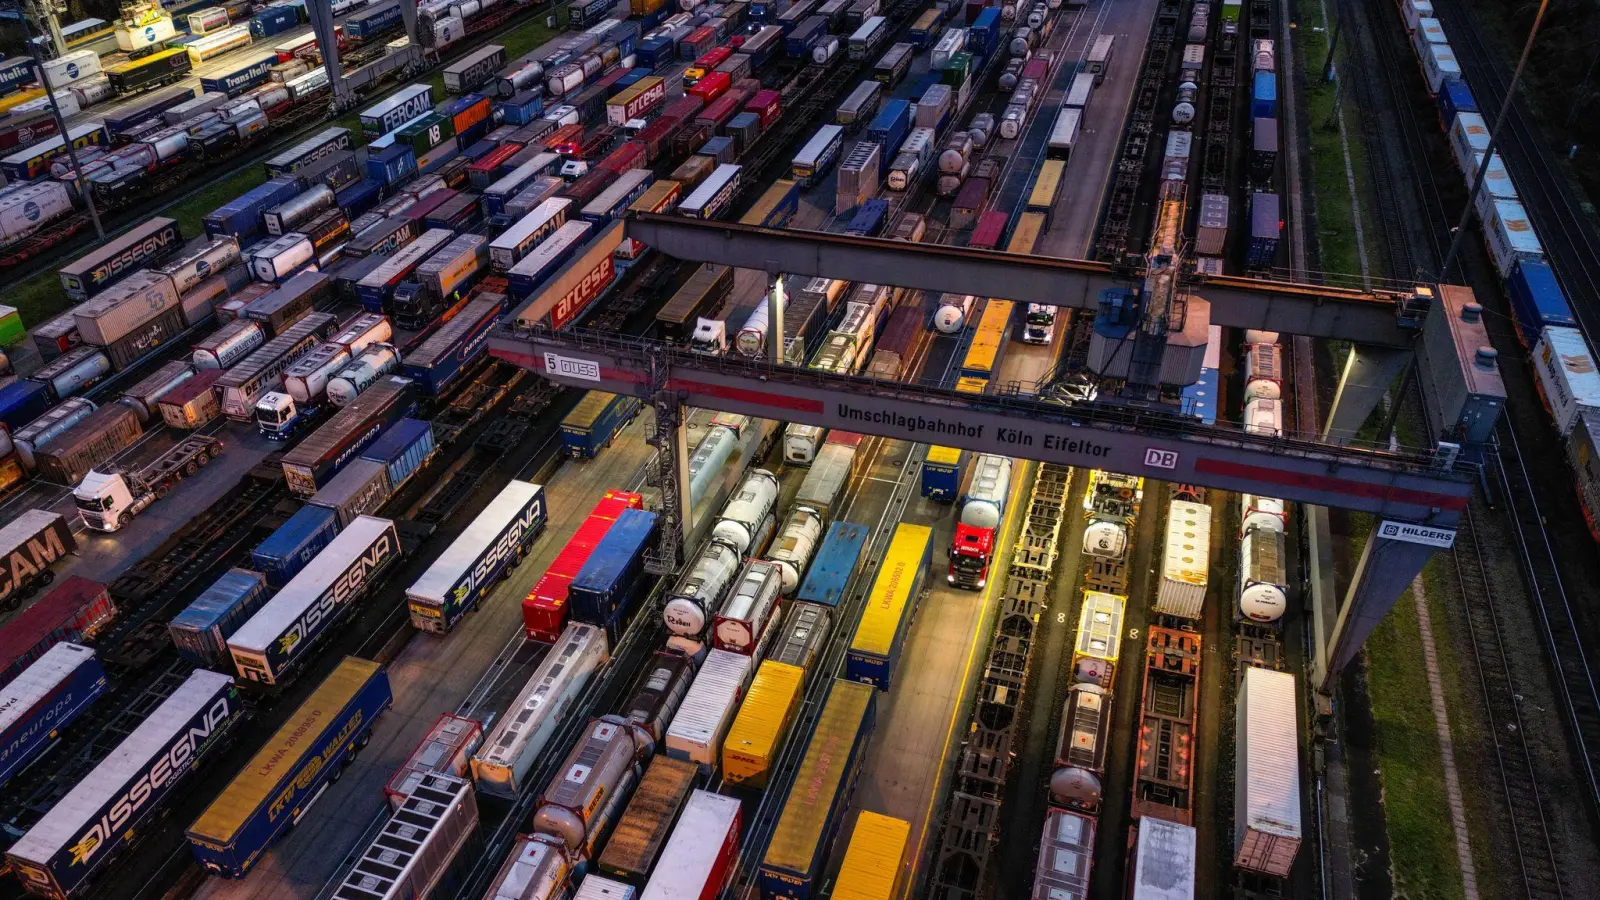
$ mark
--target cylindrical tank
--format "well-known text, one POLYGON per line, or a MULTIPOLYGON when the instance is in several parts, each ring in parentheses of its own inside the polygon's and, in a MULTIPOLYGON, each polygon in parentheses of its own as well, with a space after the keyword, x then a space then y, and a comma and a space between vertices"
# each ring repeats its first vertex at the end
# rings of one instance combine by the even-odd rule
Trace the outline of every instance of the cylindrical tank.
POLYGON ((1281 347, 1272 343, 1249 344, 1246 350, 1245 379, 1246 383, 1244 399, 1247 403, 1257 399, 1279 400, 1281 396, 1282 364, 1281 347))
POLYGON ((999 123, 999 136, 1006 140, 1015 140, 1020 136, 1022 128, 1026 125, 1027 109, 1025 105, 1013 104, 1005 108, 999 123))
POLYGON ((297 226, 309 221, 317 215, 335 205, 335 196, 333 191, 328 185, 319 183, 265 213, 264 218, 270 234, 283 234, 295 230, 297 226))
POLYGON ((702 550, 671 593, 663 611, 664 625, 674 634, 692 637, 702 635, 710 621, 711 613, 720 603, 739 568, 740 553, 732 546, 718 539, 713 539, 702 550))
POLYGON ((240 260, 240 248, 237 240, 229 235, 212 239, 210 244, 161 267, 158 271, 171 277, 180 295, 187 293, 202 281, 229 268, 240 260))
POLYGON ((98 75, 74 84, 70 89, 81 108, 86 108, 98 103, 104 102, 115 97, 116 93, 110 84, 108 76, 98 75))
POLYGON ((984 454, 978 457, 973 466, 965 501, 962 505, 959 518, 960 523, 974 528, 991 529, 999 527, 1009 489, 1012 467, 1011 458, 984 454))
POLYGON ((584 82, 584 70, 579 64, 570 63, 560 67, 549 74, 546 81, 546 89, 551 96, 563 96, 581 86, 584 82))
POLYGON ((269 283, 275 283, 315 260, 315 249, 309 240, 302 236, 285 235, 283 238, 270 242, 252 256, 250 262, 251 271, 257 280, 269 283))
POLYGON ((646 667, 646 674, 636 691, 622 708, 621 715, 633 730, 636 743, 645 755, 651 754, 664 735, 670 721, 680 707, 684 696, 692 683, 695 671, 694 663, 687 655, 667 650, 657 650, 646 667))
POLYGON ((1196 114, 1195 108, 1193 104, 1189 102, 1179 102, 1174 107, 1172 111, 1172 119, 1175 124, 1183 125, 1193 122, 1196 114))
POLYGON ((764 351, 769 321, 770 295, 764 296, 756 308, 746 320, 735 338, 735 348, 740 355, 753 358, 760 358, 764 351))
POLYGON ((1081 808, 1095 808, 1100 805, 1102 793, 1102 784, 1099 776, 1083 768, 1070 766, 1057 769, 1050 779, 1050 789, 1052 797, 1056 802, 1081 808))
POLYGON ((713 537, 721 538, 734 547, 740 555, 751 552, 760 526, 773 512, 779 492, 779 482, 775 475, 764 469, 756 468, 748 474, 733 497, 724 508, 712 532, 713 537))
POLYGON ((1281 499, 1246 493, 1240 495, 1241 524, 1240 529, 1241 537, 1253 529, 1261 529, 1282 532, 1285 526, 1285 504, 1281 499))
POLYGON ((1252 399, 1244 406, 1244 426, 1247 431, 1254 434, 1276 437, 1281 437, 1283 432, 1282 405, 1280 399, 1252 399))
POLYGON ((1248 329, 1245 333, 1245 341, 1247 344, 1270 343, 1274 344, 1279 342, 1279 333, 1262 330, 1248 329))
POLYGON ((1110 689, 1113 685, 1115 670, 1114 664, 1107 660, 1090 656, 1083 656, 1074 663, 1073 679, 1074 683, 1096 685, 1103 688, 1110 689))
POLYGON ((1001 6, 1001 19, 1006 22, 1010 22, 1015 20, 1017 13, 1017 5, 1014 3, 1006 3, 1001 6))
POLYGON ((399 365, 399 354, 391 344, 380 343, 368 347, 358 358, 329 380, 325 389, 328 401, 336 408, 342 408, 383 376, 397 370, 399 365))
POLYGON ((936 330, 945 334, 959 334, 963 329, 975 299, 972 295, 957 295, 948 293, 941 295, 938 309, 934 312, 933 322, 936 330))
POLYGON ((1026 26, 1021 26, 1013 34, 1008 45, 1009 51, 1013 57, 1026 58, 1031 52, 1034 42, 1034 30, 1026 26))
POLYGON ((797 588, 814 553, 823 530, 824 524, 822 517, 812 510, 801 508, 791 512, 766 558, 778 566, 782 577, 782 594, 791 596, 797 588))
POLYGON ((941 197, 952 197, 958 193, 965 179, 967 166, 963 166, 962 172, 958 174, 949 174, 941 173, 937 178, 935 184, 937 195, 941 197))
POLYGON ((467 1, 449 6, 450 14, 465 20, 478 15, 481 9, 480 3, 475 0, 465 0, 467 1))
POLYGON ((1285 539, 1281 530, 1257 529, 1245 533, 1241 546, 1239 613, 1251 621, 1269 623, 1279 620, 1287 609, 1287 581, 1285 563, 1285 539))
POLYGON ((241 318, 228 323, 195 346, 192 357, 193 364, 199 369, 227 369, 264 344, 267 338, 266 329, 254 320, 241 318))
POLYGON ((739 443, 737 436, 731 429, 723 427, 713 427, 695 448, 689 462, 691 504, 698 504, 722 472, 723 467, 739 443))
POLYGON ((996 130, 996 120, 994 115, 990 113, 981 113, 973 117, 968 129, 967 133, 973 144, 974 151, 981 150, 986 147, 996 130))
POLYGON ((140 143, 151 148, 155 153, 158 161, 164 163, 182 156, 188 150, 189 140, 188 132, 180 126, 160 131, 144 139, 140 143))
POLYGON ((394 333, 387 316, 375 313, 361 313, 351 318, 330 338, 330 342, 344 346, 357 357, 371 345, 389 341, 394 333))
POLYGON ((573 746, 564 764, 545 787, 533 820, 533 831, 560 839, 570 852, 587 854, 591 839, 628 794, 630 781, 635 777, 640 754, 631 729, 623 719, 613 714, 591 720, 585 733, 573 746))
POLYGON ((331 379, 350 362, 350 354, 346 348, 339 344, 325 343, 315 347, 303 357, 292 364, 284 371, 284 389, 298 404, 306 405, 320 400, 331 379))
POLYGON ((19 429, 12 437, 15 450, 21 463, 30 471, 35 467, 34 452, 44 446, 85 418, 97 408, 96 404, 85 398, 74 397, 63 401, 50 409, 38 418, 19 429))
POLYGON ((838 37, 830 35, 822 39, 810 50, 813 63, 820 65, 828 63, 837 53, 840 45, 838 37))
POLYGON ((139 417, 142 424, 148 425, 152 419, 160 417, 157 403, 161 397, 196 375, 195 368, 185 361, 173 361, 163 365, 154 372, 131 387, 119 398, 119 402, 132 408, 139 417))
POLYGON ((770 561, 756 560, 746 565, 737 582, 718 612, 714 628, 713 645, 716 649, 754 656, 763 637, 774 620, 779 607, 783 578, 778 566, 770 561))
POLYGON ((1110 559, 1120 559, 1125 555, 1128 541, 1126 527, 1119 523, 1102 520, 1089 522, 1085 529, 1083 548, 1084 554, 1110 559))
POLYGON ((544 67, 541 62, 533 61, 528 61, 521 64, 520 68, 508 75, 502 74, 497 83, 497 88, 501 96, 508 97, 541 83, 544 77, 544 67))
POLYGON ((939 171, 948 174, 961 174, 971 155, 973 142, 967 132, 956 132, 947 139, 938 159, 938 165, 939 171))
POLYGON ((32 379, 42 381, 50 386, 58 398, 70 397, 92 385, 111 373, 112 366, 107 354, 86 346, 77 348, 35 373, 32 379), (74 357, 71 362, 61 362, 69 357, 74 357))

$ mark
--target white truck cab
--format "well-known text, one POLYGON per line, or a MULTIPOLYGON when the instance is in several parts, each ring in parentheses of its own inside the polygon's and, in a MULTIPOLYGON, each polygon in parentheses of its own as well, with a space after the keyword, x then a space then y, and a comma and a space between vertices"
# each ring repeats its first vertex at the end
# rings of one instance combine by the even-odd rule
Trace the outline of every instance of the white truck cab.
POLYGON ((255 409, 255 418, 261 433, 270 439, 277 440, 288 440, 300 423, 302 413, 292 396, 284 392, 270 391, 263 395, 257 402, 255 409))
POLYGON ((724 355, 728 349, 727 329, 725 321, 699 318, 690 340, 690 351, 708 355, 724 355))

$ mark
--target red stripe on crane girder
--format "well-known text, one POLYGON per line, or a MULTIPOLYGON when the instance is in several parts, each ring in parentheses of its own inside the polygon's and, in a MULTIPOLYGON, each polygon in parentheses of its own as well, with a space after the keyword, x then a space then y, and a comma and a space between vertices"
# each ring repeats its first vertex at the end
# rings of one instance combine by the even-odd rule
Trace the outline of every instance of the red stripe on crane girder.
POLYGON ((1195 472, 1250 480, 1260 482, 1326 491, 1374 500, 1384 500, 1416 506, 1435 507, 1448 510, 1461 510, 1467 506, 1468 499, 1439 493, 1356 481, 1329 476, 1289 472, 1277 469, 1202 457, 1195 460, 1195 472))
POLYGON ((675 377, 670 380, 669 388, 720 399, 784 410, 821 415, 825 409, 822 401, 786 395, 705 383, 675 377))

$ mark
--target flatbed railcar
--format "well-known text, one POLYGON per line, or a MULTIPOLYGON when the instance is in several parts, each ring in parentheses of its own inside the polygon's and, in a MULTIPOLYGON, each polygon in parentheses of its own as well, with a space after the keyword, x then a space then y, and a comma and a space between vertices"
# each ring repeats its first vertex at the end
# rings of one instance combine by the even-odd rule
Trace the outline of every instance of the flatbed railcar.
POLYGON ((1194 633, 1153 626, 1148 630, 1132 811, 1133 817, 1155 816, 1191 825, 1193 814, 1193 791, 1201 636, 1194 633))

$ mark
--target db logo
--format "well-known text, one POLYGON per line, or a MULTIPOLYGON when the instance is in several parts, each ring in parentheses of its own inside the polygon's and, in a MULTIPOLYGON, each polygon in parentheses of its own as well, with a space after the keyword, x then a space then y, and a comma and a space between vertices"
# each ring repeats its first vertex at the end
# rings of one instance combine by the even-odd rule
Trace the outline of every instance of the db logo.
POLYGON ((1145 465, 1150 467, 1171 470, 1177 467, 1180 455, 1175 451, 1152 448, 1146 448, 1144 458, 1145 465))

